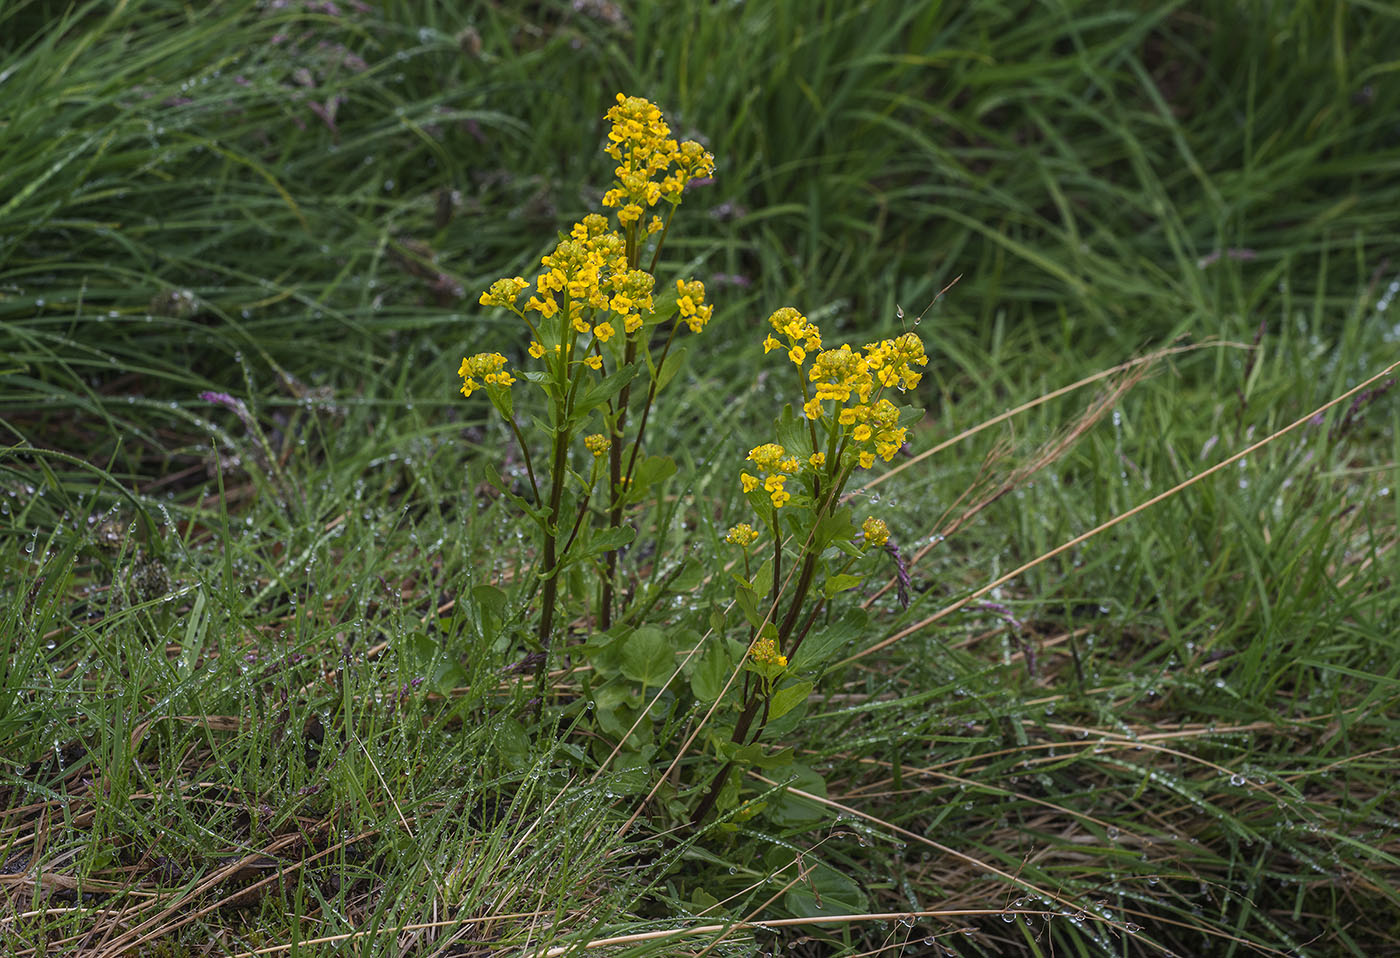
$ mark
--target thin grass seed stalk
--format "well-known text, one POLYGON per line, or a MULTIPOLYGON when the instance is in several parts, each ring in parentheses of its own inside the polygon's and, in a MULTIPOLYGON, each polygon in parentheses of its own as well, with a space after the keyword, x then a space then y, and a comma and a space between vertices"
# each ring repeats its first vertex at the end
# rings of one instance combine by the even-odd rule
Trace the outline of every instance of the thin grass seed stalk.
MULTIPOLYGON (((544 682, 560 610, 591 623, 599 634, 584 647, 601 682, 640 682, 642 692, 671 685, 674 654, 667 637, 699 634, 643 620, 656 602, 623 607, 618 551, 632 540, 631 511, 652 505, 657 483, 675 471, 673 460, 641 455, 650 412, 676 368, 667 362, 680 328, 700 334, 713 314, 701 281, 679 277, 658 296, 657 263, 689 181, 714 174, 714 158, 697 143, 675 141, 659 110, 645 99, 620 95, 610 110, 607 152, 618 164, 602 205, 616 212, 585 215, 544 258, 536 278, 502 277, 480 296, 480 304, 512 311, 527 327, 529 367, 511 371, 503 354, 486 351, 464 359, 459 370, 464 397, 483 391, 522 448, 531 497, 513 496, 488 466, 488 474, 533 523, 540 542, 537 707, 544 703, 544 682), (535 469, 530 438, 515 413, 510 390, 521 379, 542 391, 548 414, 528 424, 548 450, 543 471, 535 469), (641 648, 654 649, 652 664, 638 663, 641 648), (592 576, 563 575, 577 566, 592 576)), ((729 680, 692 680, 687 704, 722 703, 709 742, 722 764, 693 813, 693 821, 738 804, 735 775, 770 722, 802 705, 840 643, 819 620, 832 599, 863 581, 853 570, 868 554, 884 552, 891 533, 881 518, 869 517, 857 528, 841 495, 852 475, 898 453, 919 410, 897 404, 898 395, 918 387, 927 360, 921 339, 913 331, 856 348, 824 348, 820 328, 791 306, 771 314, 763 352, 780 351, 797 369, 797 394, 777 422, 775 440, 752 447, 737 478, 758 523, 737 523, 724 538, 742 551, 743 575, 734 574, 736 604, 746 619, 746 642, 714 635, 697 670, 729 680), (751 550, 766 533, 772 548, 766 559, 751 550), (822 636, 799 658, 800 650, 816 633, 822 636)), ((603 730, 625 741, 645 735, 644 710, 630 710, 615 696, 597 712, 603 730)))

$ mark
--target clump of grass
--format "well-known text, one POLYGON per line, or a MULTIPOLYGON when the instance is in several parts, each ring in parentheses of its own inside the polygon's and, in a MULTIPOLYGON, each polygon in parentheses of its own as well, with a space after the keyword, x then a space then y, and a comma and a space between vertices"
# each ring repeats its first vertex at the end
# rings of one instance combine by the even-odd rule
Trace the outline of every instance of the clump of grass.
MULTIPOLYGON (((662 833, 672 795, 645 764, 597 766, 616 743, 557 711, 533 727, 516 651, 525 550, 503 502, 461 476, 507 437, 445 389, 461 339, 505 330, 456 295, 536 260, 551 228, 594 205, 591 149, 613 90, 645 90, 728 164, 696 202, 706 214, 665 264, 706 279, 716 306, 712 360, 683 377, 693 403, 652 423, 690 475, 642 538, 695 543, 698 561, 719 561, 724 523, 704 508, 733 481, 698 452, 750 435, 778 388, 741 332, 776 302, 801 301, 824 327, 894 332, 897 311, 964 277, 918 328, 931 343, 920 450, 1182 334, 1241 343, 1169 357, 1036 474, 1014 475, 1093 405, 1084 390, 1031 406, 871 489, 906 562, 910 608, 869 589, 873 627, 845 647, 847 657, 882 642, 1341 395, 1393 362, 1394 178, 1387 175, 1396 91, 1383 81, 1398 26, 1381 11, 1153 10, 1124 18, 1043 9, 769 4, 698 10, 545 3, 526 10, 432 5, 217 5, 198 16, 154 0, 50 16, 47 4, 0 12, 6 163, 0 178, 0 582, 0 873, 0 938, 14 954, 251 951, 313 941, 371 952, 536 951, 614 937, 628 954, 715 952, 1037 954, 1053 952, 1379 954, 1393 945, 1398 876, 1393 845, 1394 637, 1394 391, 1336 408, 1170 498, 842 668, 786 736, 825 787, 758 769, 739 786, 764 811, 692 842, 662 833)), ((723 603, 703 583, 691 595, 704 616, 723 603)), ((583 687, 579 670, 551 677, 564 696, 583 687)), ((686 715, 657 734, 682 739, 695 725, 686 715)))

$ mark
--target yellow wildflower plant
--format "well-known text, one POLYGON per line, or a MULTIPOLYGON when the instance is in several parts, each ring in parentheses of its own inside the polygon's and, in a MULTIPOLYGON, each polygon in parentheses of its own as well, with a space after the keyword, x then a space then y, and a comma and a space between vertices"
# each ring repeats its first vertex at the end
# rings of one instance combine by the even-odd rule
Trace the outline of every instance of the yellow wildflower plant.
MULTIPOLYGON (((691 181, 714 176, 714 157, 697 141, 678 142, 658 108, 646 99, 619 94, 607 111, 606 151, 614 162, 613 179, 598 209, 575 221, 542 257, 533 276, 496 279, 479 297, 480 305, 506 310, 520 319, 530 334, 524 348, 534 368, 520 376, 543 392, 547 413, 517 422, 507 388, 515 381, 500 353, 480 354, 462 362, 463 394, 486 388, 522 451, 534 501, 518 503, 538 526, 541 539, 538 646, 546 651, 535 674, 541 684, 557 614, 561 611, 560 587, 572 590, 604 632, 620 609, 617 566, 620 548, 630 540, 634 526, 628 511, 640 503, 645 492, 674 471, 674 462, 642 452, 649 415, 659 390, 673 377, 677 363, 665 363, 680 329, 701 333, 714 315, 701 280, 668 278, 659 297, 655 269, 674 217, 691 181), (601 579, 601 587, 582 596, 577 575, 560 576, 560 569, 583 560, 601 579), (548 453, 537 475, 527 424, 539 425, 548 453), (589 456, 589 468, 574 467, 572 457, 589 456), (674 320, 655 338, 651 333, 668 320, 674 320), (605 497, 601 506, 589 497, 605 497)), ((777 501, 786 493, 780 487, 769 494, 777 501)))
MULTIPOLYGON (((841 496, 855 470, 871 468, 878 459, 890 461, 904 445, 908 430, 900 421, 909 414, 884 395, 886 390, 906 391, 918 387, 927 358, 918 335, 909 332, 858 348, 846 344, 824 349, 821 330, 797 309, 786 306, 771 313, 763 346, 765 353, 781 350, 797 368, 798 397, 777 422, 776 440, 751 447, 739 477, 742 490, 773 536, 773 556, 751 580, 746 558, 745 575, 737 579, 736 603, 743 609, 754 636, 750 649, 751 663, 771 680, 803 643, 825 604, 863 581, 850 571, 853 563, 890 542, 886 522, 870 516, 857 529, 841 496)), ((761 715, 763 702, 774 703, 772 685, 762 685, 750 691, 744 716, 761 715)))

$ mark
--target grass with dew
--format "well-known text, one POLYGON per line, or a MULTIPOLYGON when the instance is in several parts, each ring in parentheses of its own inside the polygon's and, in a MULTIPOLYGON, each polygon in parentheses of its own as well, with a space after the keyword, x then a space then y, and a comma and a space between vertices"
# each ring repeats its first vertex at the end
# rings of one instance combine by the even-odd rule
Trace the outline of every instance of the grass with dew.
MULTIPOLYGON (((607 938, 616 954, 1227 954, 1377 955, 1400 937, 1396 561, 1397 409, 1389 375, 1314 418, 1312 412, 1396 362, 1396 184, 1399 22, 1382 6, 1101 9, 777 2, 739 5, 206 4, 135 1, 66 8, 26 2, 0 8, 0 620, 0 941, 11 954, 567 954, 607 938), (742 784, 751 811, 690 834, 648 795, 665 769, 602 738, 578 699, 588 675, 563 663, 551 678, 561 701, 532 718, 523 523, 472 470, 511 444, 484 404, 454 393, 460 356, 513 340, 513 325, 473 302, 491 278, 530 271, 558 227, 597 205, 603 113, 617 89, 646 94, 720 162, 714 184, 694 187, 666 270, 704 278, 715 313, 703 358, 682 375, 689 404, 658 412, 650 433, 681 461, 625 566, 659 622, 705 626, 729 599, 717 576, 680 595, 659 592, 682 553, 711 568, 730 560, 721 536, 744 515, 734 476, 787 389, 763 373, 761 317, 790 302, 845 341, 919 330, 930 350, 913 452, 1154 349, 1180 350, 1021 410, 858 493, 886 518, 907 567, 903 609, 896 567, 861 591, 872 620, 780 737, 815 774, 790 783, 758 768, 742 784), (969 600, 982 587, 1302 418, 1305 423, 1185 490, 969 600)), ((674 754, 701 717, 685 714, 654 733, 674 754)), ((682 754, 676 781, 712 759, 682 754)))

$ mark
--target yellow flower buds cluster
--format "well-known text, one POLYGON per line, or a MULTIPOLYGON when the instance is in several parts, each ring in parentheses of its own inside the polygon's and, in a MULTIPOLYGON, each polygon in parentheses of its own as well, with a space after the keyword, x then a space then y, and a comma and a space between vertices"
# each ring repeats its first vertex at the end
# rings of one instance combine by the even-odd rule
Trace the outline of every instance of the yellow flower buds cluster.
POLYGON ((483 305, 493 305, 509 309, 514 308, 515 302, 523 291, 528 288, 528 283, 521 277, 499 279, 493 282, 489 290, 481 295, 479 302, 483 305))
POLYGON ((687 281, 676 280, 678 296, 677 302, 679 315, 687 324, 693 333, 701 332, 710 319, 714 307, 704 303, 704 285, 698 280, 687 281))
POLYGON ((889 531, 885 521, 869 516, 862 524, 862 531, 867 547, 876 548, 884 546, 889 538, 889 531))
POLYGON ((608 436, 601 434, 593 434, 585 437, 584 442, 586 448, 593 455, 595 459, 600 457, 607 453, 612 444, 611 440, 608 436))
POLYGON ((498 353, 480 353, 462 360, 458 373, 463 379, 462 394, 467 397, 483 385, 490 387, 508 388, 516 381, 504 368, 507 362, 507 358, 498 353))
POLYGON ((726 542, 746 548, 758 539, 758 533, 748 523, 739 523, 729 529, 725 537, 726 542))
POLYGON ((791 494, 785 490, 786 479, 799 471, 802 464, 796 457, 787 455, 783 447, 776 444, 769 443, 753 448, 747 458, 754 464, 762 479, 746 472, 741 474, 741 483, 745 494, 759 487, 760 481, 775 508, 780 508, 791 499, 791 494))
POLYGON ((765 637, 757 640, 751 648, 750 655, 756 664, 784 667, 789 663, 787 657, 779 653, 777 646, 772 638, 765 637))
MULTIPOLYGON (((800 367, 804 361, 808 352, 819 350, 822 344, 820 330, 793 307, 783 307, 773 313, 769 318, 769 322, 773 329, 788 340, 788 356, 792 362, 800 367)), ((765 354, 776 348, 782 348, 782 343, 770 333, 763 342, 765 354)))
POLYGON ((691 180, 714 175, 714 158, 699 143, 692 141, 680 143, 670 137, 670 129, 655 106, 643 98, 625 96, 619 92, 616 105, 609 109, 607 117, 611 124, 606 152, 619 163, 615 170, 617 185, 603 196, 603 206, 620 207, 617 220, 625 226, 631 226, 640 220, 646 208, 654 206, 663 198, 673 205, 679 204, 684 188, 691 180))

